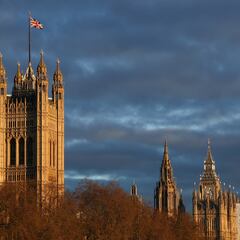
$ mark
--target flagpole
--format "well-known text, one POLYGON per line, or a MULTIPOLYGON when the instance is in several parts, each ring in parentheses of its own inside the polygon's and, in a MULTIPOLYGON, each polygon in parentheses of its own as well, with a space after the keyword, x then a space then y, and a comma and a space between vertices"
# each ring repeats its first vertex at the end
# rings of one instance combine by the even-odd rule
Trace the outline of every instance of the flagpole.
POLYGON ((29 12, 29 20, 28 21, 29 27, 28 31, 29 29, 28 34, 28 41, 29 55, 29 64, 31 61, 31 26, 30 22, 31 16, 31 12, 29 12))

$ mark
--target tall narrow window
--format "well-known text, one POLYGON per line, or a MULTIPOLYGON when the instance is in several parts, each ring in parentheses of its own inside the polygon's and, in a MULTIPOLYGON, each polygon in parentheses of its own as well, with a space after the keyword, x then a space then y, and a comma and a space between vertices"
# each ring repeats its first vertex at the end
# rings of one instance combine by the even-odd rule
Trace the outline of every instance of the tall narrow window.
POLYGON ((29 137, 27 141, 27 164, 28 166, 32 166, 33 164, 33 141, 31 137, 29 137))
POLYGON ((20 138, 19 143, 19 165, 24 165, 24 139, 22 138, 20 138))
POLYGON ((10 165, 12 166, 16 166, 16 141, 13 137, 10 142, 10 165))
POLYGON ((50 163, 50 167, 52 164, 52 143, 50 139, 49 146, 49 151, 50 163))

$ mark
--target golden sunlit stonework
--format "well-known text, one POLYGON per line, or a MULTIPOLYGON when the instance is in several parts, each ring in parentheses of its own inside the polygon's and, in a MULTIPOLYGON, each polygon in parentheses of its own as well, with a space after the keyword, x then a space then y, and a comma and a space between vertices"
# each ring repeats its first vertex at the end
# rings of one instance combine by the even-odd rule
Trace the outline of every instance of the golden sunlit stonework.
POLYGON ((2 186, 6 183, 13 183, 17 186, 25 186, 32 183, 36 188, 39 199, 43 199, 49 189, 49 186, 54 186, 58 195, 63 193, 64 189, 64 95, 63 76, 60 69, 60 62, 58 61, 53 77, 52 92, 52 96, 50 99, 48 92, 49 82, 46 65, 43 56, 43 52, 41 52, 40 61, 37 67, 36 76, 32 67, 31 62, 29 62, 26 72, 22 74, 19 63, 17 66, 17 72, 14 78, 14 84, 11 96, 7 94, 7 75, 3 63, 3 58, 0 54, 0 183, 2 186))
POLYGON ((235 193, 229 189, 227 190, 223 189, 221 185, 220 179, 216 172, 215 162, 212 156, 210 143, 209 141, 207 156, 206 160, 204 162, 204 171, 200 178, 200 182, 198 188, 195 187, 193 194, 193 216, 194 220, 199 226, 203 235, 203 239, 216 240, 236 240, 240 239, 239 230, 240 232, 239 219, 240 221, 239 212, 240 208, 239 199, 235 193))
POLYGON ((185 208, 183 203, 181 194, 177 187, 173 174, 173 170, 172 168, 170 158, 169 160, 168 147, 167 142, 165 141, 163 157, 160 173, 160 180, 156 185, 154 197, 154 201, 155 209, 158 211, 162 213, 166 213, 169 217, 175 217, 181 212, 185 212, 185 208))

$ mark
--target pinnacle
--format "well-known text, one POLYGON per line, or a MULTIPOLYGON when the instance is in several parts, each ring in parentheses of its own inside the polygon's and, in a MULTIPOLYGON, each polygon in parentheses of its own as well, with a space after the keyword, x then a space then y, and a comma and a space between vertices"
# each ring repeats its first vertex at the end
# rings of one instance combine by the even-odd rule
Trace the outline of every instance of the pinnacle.
POLYGON ((163 160, 165 162, 169 161, 168 150, 168 146, 166 138, 165 140, 164 147, 163 160))
POLYGON ((44 57, 43 59, 44 53, 42 49, 40 52, 40 61, 39 65, 42 66, 46 65, 44 63, 44 57))
POLYGON ((0 53, 0 68, 3 72, 4 76, 5 74, 5 69, 3 65, 3 56, 1 52, 0 53))
POLYGON ((60 70, 60 60, 61 59, 57 58, 56 63, 57 64, 56 69, 57 74, 60 70))
POLYGON ((46 75, 47 74, 47 70, 46 65, 44 61, 44 53, 42 49, 40 52, 40 59, 39 63, 37 67, 37 72, 38 74, 42 74, 46 75))
POLYGON ((207 161, 213 162, 213 159, 211 149, 211 142, 209 138, 208 141, 208 150, 207 157, 207 161))
POLYGON ((20 66, 21 66, 19 62, 17 62, 17 74, 21 74, 21 71, 20 66))
POLYGON ((57 58, 56 63, 56 69, 54 75, 54 81, 60 81, 58 80, 62 81, 62 74, 60 68, 60 62, 59 58, 57 58))
POLYGON ((164 153, 168 153, 168 148, 167 139, 165 139, 164 148, 164 153))
POLYGON ((0 53, 0 66, 2 66, 2 60, 3 56, 1 52, 0 53))

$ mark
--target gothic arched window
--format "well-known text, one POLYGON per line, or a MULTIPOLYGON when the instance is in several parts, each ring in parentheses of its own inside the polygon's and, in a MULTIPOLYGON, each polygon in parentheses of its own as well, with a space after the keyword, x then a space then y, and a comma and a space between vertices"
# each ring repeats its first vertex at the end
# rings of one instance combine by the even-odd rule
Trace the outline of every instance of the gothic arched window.
POLYGON ((12 166, 16 166, 16 141, 13 137, 10 142, 10 165, 12 166))
POLYGON ((24 145, 24 139, 22 138, 20 138, 19 143, 19 165, 24 165, 24 147, 25 143, 24 145))
POLYGON ((27 140, 27 164, 28 166, 32 166, 33 164, 33 141, 31 137, 30 136, 27 140))

